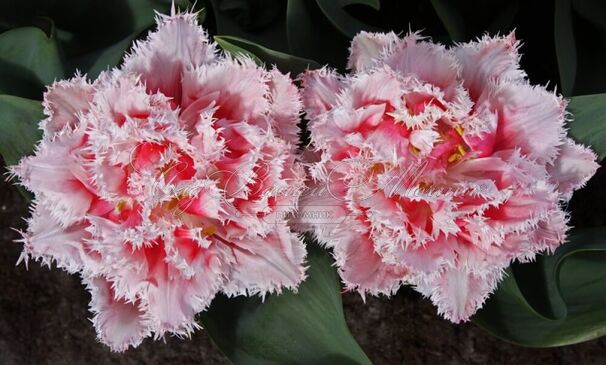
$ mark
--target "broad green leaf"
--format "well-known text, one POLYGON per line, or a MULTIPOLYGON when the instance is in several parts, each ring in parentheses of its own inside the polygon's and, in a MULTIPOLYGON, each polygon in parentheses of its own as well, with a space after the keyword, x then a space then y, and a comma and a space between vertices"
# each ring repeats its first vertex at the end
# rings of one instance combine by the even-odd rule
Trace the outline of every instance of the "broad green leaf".
POLYGON ((347 60, 348 52, 348 48, 351 40, 338 32, 330 21, 328 20, 315 1, 295 0, 288 0, 287 4, 286 23, 286 31, 290 53, 297 56, 315 60, 323 64, 328 64, 336 68, 344 68, 347 60))
POLYGON ((598 155, 600 162, 606 155, 606 94, 577 96, 572 98, 569 104, 569 110, 573 115, 573 120, 569 126, 569 134, 572 138, 581 143, 590 146, 598 155))
POLYGON ((216 34, 226 35, 243 38, 268 48, 283 52, 288 52, 288 44, 285 32, 285 19, 284 15, 285 5, 285 1, 281 0, 206 0, 210 3, 216 26, 216 34))
POLYGON ((467 41, 487 31, 489 34, 504 33, 510 31, 513 26, 513 21, 517 13, 519 6, 519 0, 500 0, 487 2, 479 0, 431 0, 431 3, 436 13, 453 41, 467 41))
POLYGON ((573 9, 582 17, 596 24, 606 25, 606 3, 602 0, 573 0, 572 3, 573 9))
POLYGON ((555 4, 555 44, 560 73, 561 85, 564 95, 569 96, 601 93, 606 91, 606 70, 604 66, 606 62, 606 7, 602 1, 596 0, 557 0, 555 4))
POLYGON ((363 4, 371 6, 376 10, 380 10, 380 5, 378 0, 373 1, 369 0, 316 0, 318 5, 324 14, 333 25, 344 35, 352 39, 358 32, 364 30, 366 31, 379 32, 383 30, 370 25, 365 24, 348 13, 344 8, 346 5, 359 4, 363 4))
POLYGON ((498 289, 488 300, 484 307, 474 316, 473 321, 481 327, 496 336, 507 341, 530 347, 550 347, 577 343, 606 335, 606 227, 578 231, 570 237, 570 241, 556 250, 553 256, 546 257, 535 263, 523 264, 539 266, 533 270, 526 270, 525 275, 510 275, 500 284, 498 289), (547 299, 536 298, 541 295, 548 295, 547 299), (529 277, 533 273, 538 276, 529 277), (550 281, 545 284, 540 281, 550 281))
POLYGON ((327 253, 315 245, 308 245, 308 277, 300 286, 297 293, 288 291, 278 295, 270 295, 263 301, 257 297, 243 297, 229 298, 222 296, 216 298, 208 311, 202 313, 201 321, 206 331, 221 350, 234 364, 260 365, 277 364, 325 365, 372 364, 351 335, 345 322, 340 293, 341 286, 337 275, 332 265, 333 261, 327 253))
POLYGON ((0 136, 0 153, 7 165, 11 165, 15 164, 24 156, 31 153, 35 145, 41 136, 41 132, 38 128, 38 123, 43 117, 42 105, 39 101, 8 95, 0 95, 0 136))
POLYGON ((446 29, 452 40, 457 41, 461 41, 466 40, 465 22, 464 21, 460 11, 454 2, 447 0, 431 0, 431 3, 438 16, 446 29))
POLYGON ((259 63, 264 63, 267 65, 274 65, 283 72, 290 72, 294 77, 309 68, 316 69, 321 67, 317 62, 297 57, 284 53, 272 50, 254 43, 240 38, 229 36, 215 36, 214 39, 223 49, 235 55, 240 54, 245 54, 250 56, 259 63))
POLYGON ((566 305, 562 298, 556 281, 550 279, 556 275, 557 265, 553 264, 554 256, 548 255, 539 255, 534 263, 528 264, 513 263, 510 268, 512 277, 516 282, 521 293, 531 307, 535 310, 537 314, 546 319, 561 319, 565 317, 567 313, 566 305))
POLYGON ((51 83, 56 79, 64 78, 64 71, 57 42, 53 34, 49 36, 41 29, 34 27, 22 27, 9 30, 0 35, 0 94, 10 94, 32 98, 41 98, 44 86, 51 83))
POLYGON ((253 61, 259 65, 263 65, 263 61, 252 52, 243 48, 240 46, 235 44, 228 39, 224 39, 229 36, 215 36, 214 39, 219 46, 226 52, 235 57, 246 56, 250 57, 253 61))
POLYGON ((558 66, 560 75, 560 82, 563 94, 567 96, 571 96, 573 91, 576 77, 577 61, 576 47, 573 29, 571 0, 556 0, 555 5, 554 30, 556 54, 558 62, 558 66))
POLYGON ((103 71, 109 69, 118 65, 122 60, 126 51, 129 49, 134 39, 136 39, 136 34, 132 34, 120 41, 110 46, 90 53, 76 60, 77 64, 77 68, 83 70, 90 79, 94 79, 103 71))

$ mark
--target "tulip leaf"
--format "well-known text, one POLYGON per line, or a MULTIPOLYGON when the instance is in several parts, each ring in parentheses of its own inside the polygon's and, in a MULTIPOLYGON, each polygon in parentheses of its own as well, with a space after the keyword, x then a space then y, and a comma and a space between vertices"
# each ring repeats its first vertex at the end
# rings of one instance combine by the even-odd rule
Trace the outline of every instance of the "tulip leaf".
POLYGON ((465 24, 456 4, 448 0, 431 0, 431 3, 438 16, 442 22, 452 40, 459 41, 466 40, 465 24))
POLYGON ((377 10, 381 9, 379 1, 363 0, 316 0, 318 5, 324 14, 333 25, 344 35, 352 39, 358 32, 364 30, 366 31, 379 32, 383 30, 366 24, 347 13, 344 8, 346 5, 359 4, 363 4, 371 7, 377 10))
POLYGON ((573 8, 578 15, 595 24, 600 25, 606 25, 606 19, 603 14, 606 14, 606 3, 601 0, 573 0, 572 3, 573 8))
POLYGON ((564 96, 591 94, 606 92, 606 71, 603 66, 606 62, 606 21, 604 15, 606 8, 602 0, 556 0, 555 5, 555 15, 554 20, 555 44, 560 76, 560 82, 564 96))
POLYGON ((284 9, 285 11, 285 0, 207 0, 207 4, 211 7, 212 12, 216 26, 216 30, 215 34, 227 35, 246 39, 269 48, 284 52, 288 52, 288 45, 286 35, 284 30, 285 24, 284 9))
POLYGON ((487 32, 490 34, 509 32, 512 28, 514 19, 518 11, 519 5, 519 0, 501 0, 488 2, 477 0, 431 0, 431 4, 446 30, 453 41, 467 41, 483 32, 487 32))
POLYGON ((229 36, 215 36, 214 39, 223 49, 233 55, 244 54, 248 55, 254 59, 258 64, 276 65, 277 68, 283 72, 289 72, 294 76, 308 69, 316 69, 321 67, 317 62, 310 60, 294 56, 267 48, 241 38, 229 36))
POLYGON ((38 128, 38 123, 43 117, 42 106, 39 101, 8 95, 0 95, 0 131, 0 152, 7 166, 15 164, 24 156, 31 153, 35 145, 41 136, 41 132, 38 128))
POLYGON ((125 53, 129 48, 136 37, 136 34, 132 34, 120 41, 108 47, 97 50, 83 56, 76 60, 79 69, 84 70, 90 79, 95 79, 103 71, 116 66, 121 62, 125 53))
POLYGON ((570 124, 569 131, 570 136, 580 143, 590 146, 598 155, 600 162, 606 155, 606 94, 597 94, 593 95, 578 96, 571 98, 569 105, 569 109, 573 116, 573 120, 570 124))
POLYGON ((235 44, 228 39, 224 39, 229 36, 215 36, 214 39, 217 44, 228 54, 234 57, 250 57, 253 61, 259 65, 263 65, 263 61, 252 52, 241 47, 235 44))
POLYGON ((0 93, 40 99, 45 85, 52 83, 56 79, 64 78, 64 71, 58 46, 54 34, 48 35, 42 29, 35 27, 21 27, 12 29, 0 34, 0 93))
POLYGON ((543 257, 535 262, 521 265, 535 267, 525 269, 515 268, 509 271, 510 275, 500 284, 497 290, 488 300, 483 308, 474 316, 473 321, 492 334, 509 342, 532 347, 550 347, 577 343, 606 335, 606 266, 606 227, 580 230, 571 235, 569 242, 558 248, 553 255, 543 257))
POLYGON ((308 244, 308 278, 299 286, 297 294, 287 290, 280 295, 268 295, 263 302, 260 297, 241 297, 229 298, 222 296, 215 298, 209 310, 201 314, 201 321, 206 331, 221 350, 234 364, 299 364, 303 365, 360 364, 372 364, 351 335, 345 322, 340 293, 341 286, 331 258, 326 252, 314 244, 308 244))
POLYGON ((564 95, 571 96, 574 88, 577 64, 577 57, 576 48, 573 30, 572 17, 572 11, 571 0, 556 0, 555 6, 554 30, 556 53, 560 77, 560 84, 564 95))
POLYGON ((345 36, 336 30, 334 26, 326 17, 315 1, 293 0, 287 0, 286 23, 286 32, 290 53, 297 56, 315 60, 323 64, 328 64, 335 68, 344 68, 346 64, 348 53, 348 49, 351 39, 345 36))

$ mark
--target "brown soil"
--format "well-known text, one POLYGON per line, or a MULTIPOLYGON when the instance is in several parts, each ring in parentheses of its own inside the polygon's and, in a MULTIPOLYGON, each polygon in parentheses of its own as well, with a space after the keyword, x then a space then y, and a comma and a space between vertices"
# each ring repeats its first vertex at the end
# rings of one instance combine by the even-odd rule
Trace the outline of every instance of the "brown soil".
MULTIPOLYGON (((147 340, 139 347, 122 354, 111 353, 106 347, 95 340, 95 333, 88 319, 87 305, 90 298, 76 277, 55 269, 49 270, 32 261, 28 270, 22 265, 14 266, 21 251, 20 244, 11 242, 19 236, 10 227, 25 228, 21 218, 27 214, 26 206, 17 191, 7 183, 0 182, 0 365, 47 364, 227 364, 221 353, 216 349, 203 331, 199 331, 190 339, 167 338, 165 343, 147 340)), ((352 333, 375 364, 543 364, 606 364, 606 338, 571 346, 549 349, 528 349, 509 344, 492 337, 472 324, 454 325, 438 317, 433 306, 411 290, 403 289, 393 298, 369 298, 364 304, 358 295, 344 294, 345 311, 352 333)))

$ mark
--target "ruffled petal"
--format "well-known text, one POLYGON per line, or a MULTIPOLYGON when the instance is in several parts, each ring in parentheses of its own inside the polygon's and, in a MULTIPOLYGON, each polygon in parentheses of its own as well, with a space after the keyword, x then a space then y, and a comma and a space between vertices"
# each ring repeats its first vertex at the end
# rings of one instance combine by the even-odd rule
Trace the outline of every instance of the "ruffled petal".
POLYGON ((79 122, 79 115, 88 111, 93 97, 94 86, 88 83, 85 77, 77 75, 73 79, 58 81, 51 85, 45 93, 43 103, 45 114, 49 117, 42 122, 42 127, 45 137, 52 137, 56 133, 67 127, 73 129, 79 122))
POLYGON ((362 294, 369 293, 373 295, 383 294, 390 295, 394 294, 408 274, 410 270, 403 266, 388 264, 383 261, 380 255, 376 252, 372 241, 367 235, 356 231, 346 224, 332 234, 333 253, 338 266, 340 275, 347 289, 352 290, 356 290, 362 294))
POLYGON ((454 48, 454 53, 462 67, 461 74, 464 86, 468 91, 473 100, 478 100, 479 96, 485 91, 489 92, 499 84, 505 82, 511 82, 516 83, 523 80, 526 75, 523 71, 519 69, 519 57, 518 49, 521 45, 516 39, 513 32, 506 36, 493 38, 486 35, 477 41, 461 44, 454 48))
POLYGON ((212 62, 215 58, 215 45, 211 44, 205 31, 196 23, 197 13, 174 13, 170 16, 158 15, 158 30, 151 33, 145 41, 135 43, 131 54, 126 57, 122 69, 127 72, 139 75, 150 93, 161 92, 165 95, 174 98, 176 104, 180 104, 182 92, 181 83, 184 72, 203 64, 212 62))
POLYGON ((384 60, 385 64, 389 66, 403 76, 414 76, 421 80, 432 84, 439 87, 444 91, 446 100, 450 101, 455 97, 455 93, 459 80, 460 66, 451 51, 447 50, 444 46, 425 41, 424 38, 415 33, 413 33, 404 37, 394 49, 384 60))
POLYGON ((295 289, 305 277, 305 271, 303 267, 306 252, 301 238, 289 231, 285 224, 276 224, 275 229, 265 237, 251 238, 244 240, 233 240, 232 252, 237 263, 230 274, 229 281, 223 291, 230 295, 249 295, 258 294, 263 295, 276 292, 280 293, 283 288, 295 289))
POLYGON ((28 230, 23 235, 24 250, 20 260, 27 260, 30 256, 48 266, 53 262, 60 268, 72 273, 82 270, 88 272, 96 272, 100 261, 98 254, 90 249, 87 240, 91 237, 85 222, 76 223, 68 227, 64 227, 55 221, 46 207, 38 205, 28 221, 28 230))
POLYGON ((267 72, 261 69, 250 59, 242 59, 238 60, 226 59, 219 62, 199 67, 186 74, 183 80, 183 95, 181 106, 186 110, 200 99, 205 99, 204 103, 197 102, 194 109, 201 110, 211 107, 215 108, 213 116, 218 119, 223 119, 234 122, 246 121, 251 124, 258 125, 266 129, 269 125, 266 116, 270 105, 268 98, 270 91, 267 72))
POLYGON ((547 165, 548 171, 552 180, 558 186, 558 191, 568 200, 571 196, 573 191, 583 186, 595 173, 600 166, 596 161, 597 157, 590 149, 575 143, 570 139, 566 137, 566 141, 560 148, 559 155, 552 163, 547 165))
POLYGON ((394 32, 384 33, 373 33, 362 31, 355 36, 351 42, 350 53, 347 66, 351 71, 362 71, 370 67, 377 62, 377 59, 386 54, 399 40, 398 36, 394 32))
POLYGON ((476 272, 468 268, 461 264, 454 267, 446 269, 437 275, 428 277, 424 276, 418 277, 413 281, 416 285, 416 289, 425 296, 430 298, 437 307, 438 313, 454 323, 459 323, 468 320, 483 304, 487 298, 496 288, 503 275, 503 268, 497 267, 493 267, 489 272, 476 272))
POLYGON ((281 138, 296 146, 299 140, 299 129, 298 125, 302 105, 298 91, 296 87, 288 75, 281 74, 277 69, 273 69, 270 73, 270 79, 269 84, 271 104, 270 115, 273 120, 273 125, 277 131, 277 135, 281 138))
POLYGON ((325 67, 319 70, 307 71, 299 76, 303 87, 301 94, 302 99, 305 106, 305 111, 308 119, 314 118, 318 114, 328 111, 337 103, 337 98, 341 90, 344 86, 342 79, 332 70, 325 67))
POLYGON ((84 283, 91 294, 90 310, 94 315, 92 319, 93 324, 97 332, 98 339, 103 343, 107 345, 114 351, 124 351, 131 347, 137 347, 145 337, 149 336, 150 332, 146 325, 142 312, 138 307, 137 303, 128 302, 124 299, 116 298, 110 283, 102 277, 96 277, 92 278, 83 278, 84 283))
POLYGON ((557 156, 558 147, 562 142, 565 135, 565 131, 563 126, 565 118, 565 103, 562 98, 542 88, 523 84, 503 84, 489 97, 490 108, 498 112, 499 118, 495 143, 495 151, 519 148, 524 154, 533 159, 545 162, 551 161, 557 156))
POLYGON ((23 158, 17 166, 11 167, 11 172, 21 180, 21 184, 31 191, 37 193, 38 203, 47 207, 48 211, 55 220, 66 227, 72 223, 82 219, 90 207, 93 197, 90 190, 89 177, 84 167, 76 162, 79 158, 78 147, 82 144, 83 136, 79 131, 75 131, 59 135, 51 142, 42 140, 36 155, 23 158))
POLYGON ((399 103, 403 94, 401 90, 402 86, 399 81, 397 75, 390 70, 383 68, 368 74, 361 74, 355 79, 351 83, 347 89, 342 94, 340 102, 344 107, 350 107, 354 109, 358 109, 371 106, 375 104, 388 103, 393 106, 399 103))

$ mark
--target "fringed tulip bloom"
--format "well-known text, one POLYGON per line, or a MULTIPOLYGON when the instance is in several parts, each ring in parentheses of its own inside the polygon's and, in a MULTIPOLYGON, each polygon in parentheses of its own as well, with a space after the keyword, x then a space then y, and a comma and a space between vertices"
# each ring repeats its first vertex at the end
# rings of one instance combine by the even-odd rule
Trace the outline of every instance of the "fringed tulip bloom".
POLYGON ((308 193, 300 205, 303 216, 320 241, 332 248, 346 288, 373 294, 392 294, 403 284, 410 284, 434 302, 440 314, 454 322, 467 321, 496 287, 512 260, 530 261, 541 251, 551 252, 563 242, 567 228, 567 216, 560 206, 593 175, 598 166, 594 153, 566 137, 566 101, 542 87, 530 85, 519 65, 518 43, 513 35, 482 39, 448 49, 413 33, 399 39, 394 33, 382 34, 361 33, 353 40, 349 62, 351 76, 340 76, 327 68, 302 74, 304 108, 310 121, 311 139, 317 151, 316 158, 310 169, 317 193, 308 193))
POLYGON ((262 295, 296 287, 304 278, 305 249, 300 238, 284 224, 304 187, 303 169, 295 164, 294 145, 301 104, 297 90, 287 75, 261 69, 248 59, 234 59, 219 55, 205 33, 196 23, 196 13, 158 17, 158 30, 134 46, 121 68, 107 71, 91 84, 80 76, 53 84, 43 97, 47 119, 40 123, 44 134, 33 156, 25 158, 11 170, 35 196, 27 233, 23 233, 24 251, 21 259, 33 258, 81 275, 92 296, 90 307, 99 339, 118 352, 137 345, 147 336, 161 337, 165 334, 188 335, 198 327, 194 316, 205 309, 219 291, 229 295, 262 295))

